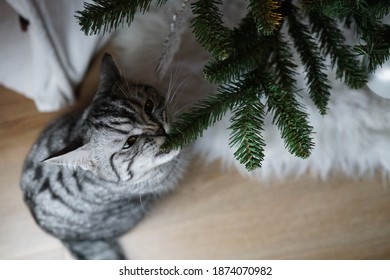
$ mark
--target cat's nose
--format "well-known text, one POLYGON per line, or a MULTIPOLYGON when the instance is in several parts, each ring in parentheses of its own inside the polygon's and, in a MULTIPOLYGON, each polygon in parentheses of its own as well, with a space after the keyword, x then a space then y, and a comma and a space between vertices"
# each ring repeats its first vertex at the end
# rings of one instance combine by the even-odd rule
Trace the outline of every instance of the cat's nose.
POLYGON ((156 131, 157 136, 166 136, 167 135, 165 130, 164 127, 160 126, 157 132, 156 131))

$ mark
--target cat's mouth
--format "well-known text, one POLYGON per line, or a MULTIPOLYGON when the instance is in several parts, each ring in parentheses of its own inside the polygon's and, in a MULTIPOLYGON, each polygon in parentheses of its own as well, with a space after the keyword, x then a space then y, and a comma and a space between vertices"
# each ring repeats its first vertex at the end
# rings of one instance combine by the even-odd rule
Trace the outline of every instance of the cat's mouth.
POLYGON ((160 142, 159 145, 159 150, 155 155, 155 157, 162 157, 167 155, 172 154, 172 152, 176 151, 176 153, 174 153, 173 157, 177 155, 179 152, 179 150, 178 149, 168 148, 163 147, 167 137, 168 137, 168 135, 163 129, 160 133, 152 135, 142 135, 144 134, 139 135, 139 137, 156 138, 160 138, 158 142, 160 142))
POLYGON ((163 149, 165 150, 160 149, 159 152, 156 153, 156 157, 158 157, 169 154, 170 153, 173 151, 172 149, 168 150, 163 149))
POLYGON ((157 157, 172 156, 172 158, 179 154, 180 150, 181 149, 173 148, 167 148, 165 145, 167 135, 165 133, 164 138, 164 142, 160 145, 159 150, 156 154, 155 156, 157 157))

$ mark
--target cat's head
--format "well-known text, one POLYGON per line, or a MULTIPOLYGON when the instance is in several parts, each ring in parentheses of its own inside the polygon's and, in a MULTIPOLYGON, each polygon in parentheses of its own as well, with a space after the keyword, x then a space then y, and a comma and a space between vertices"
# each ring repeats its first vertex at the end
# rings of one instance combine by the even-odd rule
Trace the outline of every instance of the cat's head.
POLYGON ((130 84, 122 78, 111 56, 106 54, 102 61, 99 87, 92 103, 84 113, 81 133, 70 145, 49 158, 45 162, 61 165, 81 168, 89 171, 101 179, 113 182, 140 182, 151 179, 151 176, 164 176, 164 167, 174 160, 180 151, 174 150, 164 153, 159 149, 165 140, 170 128, 170 117, 166 107, 165 99, 157 90, 149 86, 130 84))

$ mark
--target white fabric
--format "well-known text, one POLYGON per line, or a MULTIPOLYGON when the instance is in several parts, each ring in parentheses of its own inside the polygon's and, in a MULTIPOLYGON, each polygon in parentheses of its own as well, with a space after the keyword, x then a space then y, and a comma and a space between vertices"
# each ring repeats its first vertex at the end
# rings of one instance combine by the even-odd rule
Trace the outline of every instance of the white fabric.
POLYGON ((73 102, 75 98, 74 89, 82 80, 92 57, 108 40, 109 36, 86 36, 81 30, 75 17, 75 11, 83 9, 83 0, 8 0, 0 2, 0 59, 1 63, 0 74, 0 83, 34 100, 37 107, 40 111, 53 111, 73 102), (20 29, 19 15, 29 21, 28 29, 24 32, 20 29))

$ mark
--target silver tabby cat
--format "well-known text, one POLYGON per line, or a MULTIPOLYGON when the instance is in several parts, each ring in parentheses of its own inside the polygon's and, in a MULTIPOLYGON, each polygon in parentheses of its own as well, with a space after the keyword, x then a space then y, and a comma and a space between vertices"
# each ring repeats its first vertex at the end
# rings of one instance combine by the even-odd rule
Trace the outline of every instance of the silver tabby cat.
POLYGON ((116 239, 136 225, 157 196, 172 189, 181 173, 182 167, 181 154, 176 150, 161 152, 160 147, 164 142, 170 127, 170 117, 164 97, 153 88, 145 85, 134 85, 127 82, 122 78, 111 56, 106 54, 102 61, 99 87, 91 104, 84 112, 68 114, 61 117, 47 127, 33 146, 25 162, 21 182, 25 200, 38 224, 47 232, 60 239, 77 259, 122 259, 126 257, 116 239))

